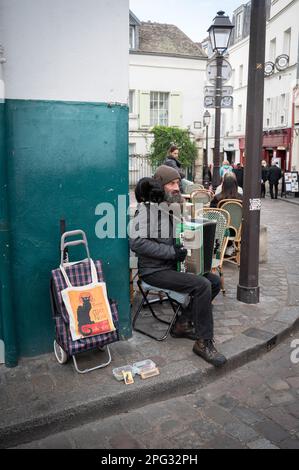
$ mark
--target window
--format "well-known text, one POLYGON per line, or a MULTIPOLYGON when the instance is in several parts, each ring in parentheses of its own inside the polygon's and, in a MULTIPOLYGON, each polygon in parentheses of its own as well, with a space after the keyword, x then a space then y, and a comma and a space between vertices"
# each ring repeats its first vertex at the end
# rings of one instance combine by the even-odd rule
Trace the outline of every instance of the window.
POLYGON ((134 113, 135 109, 134 103, 135 99, 135 90, 129 90, 129 113, 132 114, 134 113))
POLYGON ((130 25, 129 38, 129 48, 131 49, 135 49, 136 47, 136 30, 135 26, 130 25))
POLYGON ((233 132, 234 128, 233 124, 234 120, 234 109, 232 109, 234 108, 230 109, 230 125, 229 132, 233 132))
POLYGON ((283 125, 285 124, 285 116, 286 100, 286 96, 285 94, 281 94, 280 97, 280 103, 279 107, 280 117, 280 124, 283 125))
POLYGON ((273 38, 270 42, 269 56, 269 60, 273 62, 275 62, 276 56, 276 38, 273 38))
POLYGON ((289 56, 290 56, 290 52, 291 38, 291 28, 290 28, 284 32, 283 49, 283 53, 289 56))
POLYGON ((239 87, 242 87, 243 83, 243 65, 240 65, 239 68, 239 87))
POLYGON ((267 98, 266 103, 266 105, 265 109, 267 117, 266 122, 267 127, 270 127, 271 125, 271 121, 272 107, 272 103, 271 98, 267 98))
POLYGON ((136 143, 129 143, 129 155, 133 155, 136 154, 136 143))
POLYGON ((242 105, 239 105, 238 108, 238 125, 237 130, 240 131, 241 131, 242 125, 242 105))
POLYGON ((235 69, 233 69, 232 72, 231 78, 230 82, 232 87, 236 86, 235 85, 235 69))
POLYGON ((150 92, 150 126, 161 125, 168 126, 169 102, 169 93, 161 92, 150 92))
POLYGON ((237 14, 236 19, 236 38, 240 38, 242 34, 242 28, 243 12, 241 12, 237 14))

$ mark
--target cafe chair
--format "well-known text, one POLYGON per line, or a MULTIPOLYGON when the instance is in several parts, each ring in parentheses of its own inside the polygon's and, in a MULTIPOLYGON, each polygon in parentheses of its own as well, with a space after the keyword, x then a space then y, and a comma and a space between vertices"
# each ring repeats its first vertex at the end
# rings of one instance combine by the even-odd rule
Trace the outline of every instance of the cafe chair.
POLYGON ((192 183, 188 182, 187 184, 183 185, 183 190, 185 194, 189 194, 193 191, 197 190, 198 189, 204 189, 203 185, 195 183, 192 183))
POLYGON ((219 202, 217 207, 226 210, 230 215, 230 233, 227 240, 233 242, 234 251, 232 255, 226 256, 224 260, 231 262, 240 266, 240 256, 241 242, 242 220, 243 213, 242 206, 242 201, 234 199, 224 199, 219 202))
POLYGON ((215 241, 214 252, 212 262, 212 271, 217 271, 220 277, 221 287, 222 294, 225 295, 225 291, 223 269, 223 265, 224 257, 228 241, 229 230, 230 222, 230 214, 225 210, 217 208, 203 208, 203 217, 207 219, 216 221, 215 241))
POLYGON ((212 195, 210 191, 205 189, 201 189, 203 190, 196 190, 191 192, 190 197, 190 201, 193 205, 192 214, 192 218, 195 218, 199 216, 198 211, 200 214, 202 207, 207 207, 209 206, 212 199, 212 195))

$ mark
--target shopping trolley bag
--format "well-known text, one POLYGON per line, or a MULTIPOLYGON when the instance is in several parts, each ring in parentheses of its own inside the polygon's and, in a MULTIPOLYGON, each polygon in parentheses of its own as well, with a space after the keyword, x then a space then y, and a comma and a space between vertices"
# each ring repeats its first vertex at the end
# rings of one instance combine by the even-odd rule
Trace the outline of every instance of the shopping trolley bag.
POLYGON ((60 267, 52 271, 50 293, 53 316, 55 321, 56 337, 54 343, 54 352, 59 363, 65 363, 69 357, 72 357, 77 372, 84 373, 107 365, 112 361, 108 344, 119 340, 119 332, 117 304, 108 298, 102 270, 102 264, 100 260, 93 261, 90 256, 86 237, 82 229, 64 233, 61 238, 61 260, 60 267), (80 352, 107 347, 108 361, 90 369, 79 370, 75 356, 80 352), (64 262, 63 255, 66 247, 82 244, 86 247, 87 258, 77 262, 64 262), (66 238, 80 235, 82 239, 65 242, 66 238))

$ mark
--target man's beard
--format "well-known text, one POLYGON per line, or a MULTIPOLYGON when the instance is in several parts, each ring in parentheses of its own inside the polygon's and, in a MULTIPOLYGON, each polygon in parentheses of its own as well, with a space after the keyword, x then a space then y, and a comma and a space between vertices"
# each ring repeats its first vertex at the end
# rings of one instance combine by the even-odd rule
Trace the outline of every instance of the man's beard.
POLYGON ((184 199, 182 197, 180 192, 179 191, 175 191, 173 192, 165 192, 164 200, 168 203, 182 203, 184 199))

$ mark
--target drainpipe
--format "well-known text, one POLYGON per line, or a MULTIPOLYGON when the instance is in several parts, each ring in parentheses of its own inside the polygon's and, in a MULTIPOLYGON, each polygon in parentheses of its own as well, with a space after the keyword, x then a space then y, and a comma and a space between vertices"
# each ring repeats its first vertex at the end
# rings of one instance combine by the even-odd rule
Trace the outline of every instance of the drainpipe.
POLYGON ((5 348, 5 365, 8 367, 13 367, 17 365, 17 361, 18 355, 17 350, 16 331, 12 303, 10 248, 9 213, 8 204, 8 186, 7 182, 8 178, 7 169, 7 156, 5 138, 5 124, 6 120, 5 111, 5 90, 3 76, 3 63, 5 63, 3 56, 3 50, 0 44, 0 290, 0 311, 2 318, 2 329, 5 348))

